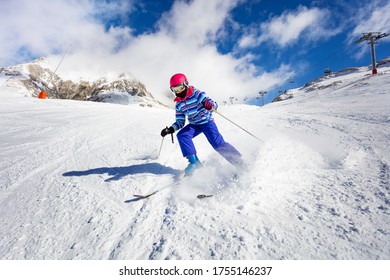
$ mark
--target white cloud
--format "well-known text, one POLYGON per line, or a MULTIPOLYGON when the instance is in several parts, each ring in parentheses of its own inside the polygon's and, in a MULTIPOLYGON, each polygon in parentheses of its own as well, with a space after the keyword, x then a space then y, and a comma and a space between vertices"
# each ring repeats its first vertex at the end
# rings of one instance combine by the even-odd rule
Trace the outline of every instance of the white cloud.
POLYGON ((176 1, 171 10, 162 17, 159 24, 161 31, 176 40, 187 40, 193 44, 204 45, 215 41, 219 30, 223 28, 223 25, 230 10, 237 5, 238 0, 228 1, 214 0, 216 1, 198 0, 187 3, 184 1, 176 1))
POLYGON ((239 40, 238 47, 242 49, 254 47, 258 46, 260 44, 260 40, 256 38, 259 37, 253 33, 250 34, 246 34, 239 40))
MULTIPOLYGON (((377 1, 372 1, 368 3, 361 8, 356 11, 355 16, 352 17, 351 20, 353 27, 353 31, 349 35, 347 40, 350 45, 352 45, 361 37, 363 33, 374 32, 390 33, 390 12, 386 12, 390 10, 390 3, 386 0, 379 0, 377 1)), ((370 52, 370 47, 364 43, 360 43, 358 49, 353 52, 353 56, 357 59, 360 59, 368 53, 370 52)), ((390 41, 390 35, 380 40, 381 43, 388 42, 390 41)))
POLYGON ((20 56, 27 51, 27 54, 33 56, 46 56, 65 49, 70 44, 74 45, 74 49, 89 49, 93 51, 103 52, 109 49, 115 48, 117 41, 118 31, 112 30, 106 32, 104 26, 97 21, 93 16, 108 17, 114 8, 112 4, 105 6, 100 1, 98 5, 91 1, 77 1, 73 0, 67 1, 54 0, 50 1, 40 0, 31 1, 25 0, 7 0, 1 4, 0 15, 0 39, 2 43, 0 47, 0 63, 3 65, 9 63, 22 62, 25 58, 20 56))
POLYGON ((24 0, 6 0, 1 6, 0 19, 0 40, 7 43, 0 45, 0 66, 20 62, 25 62, 28 56, 48 56, 52 54, 60 55, 72 43, 72 49, 57 73, 65 77, 81 77, 89 79, 96 79, 111 73, 129 72, 144 83, 152 94, 163 101, 168 91, 168 82, 171 75, 177 72, 185 72, 191 83, 206 92, 217 101, 227 100, 230 96, 241 97, 256 95, 259 90, 265 90, 281 82, 291 75, 289 66, 282 66, 270 74, 252 65, 250 56, 238 57, 231 54, 220 54, 217 49, 217 40, 226 34, 224 28, 230 12, 241 0, 230 1, 220 0, 209 1, 205 0, 183 1, 176 1, 170 11, 164 14, 156 25, 157 31, 136 36, 132 34, 132 26, 105 29, 102 21, 119 16, 131 16, 133 7, 128 4, 119 7, 124 1, 117 1, 113 4, 105 1, 77 0, 55 0, 51 1, 41 0, 32 1, 24 0), (26 51, 26 57, 22 57, 22 51, 26 51))
POLYGON ((340 32, 340 29, 331 29, 327 27, 329 23, 329 11, 317 8, 308 8, 300 5, 295 11, 286 11, 280 16, 271 18, 269 22, 262 23, 257 27, 249 29, 247 33, 240 39, 238 46, 241 48, 248 48, 255 47, 264 42, 269 41, 282 47, 286 47, 296 43, 301 40, 317 41, 319 40, 328 38, 340 32))
POLYGON ((354 37, 367 32, 383 32, 390 33, 390 2, 386 1, 375 1, 368 5, 358 11, 357 15, 354 19, 356 25, 352 33, 354 37))

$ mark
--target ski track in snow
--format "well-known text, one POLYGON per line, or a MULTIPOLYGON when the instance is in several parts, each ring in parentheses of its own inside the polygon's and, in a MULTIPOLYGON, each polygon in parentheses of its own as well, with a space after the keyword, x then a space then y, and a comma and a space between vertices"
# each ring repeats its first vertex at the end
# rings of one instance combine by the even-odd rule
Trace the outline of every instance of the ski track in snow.
POLYGON ((173 110, 61 100, 39 100, 20 96, 9 89, 1 88, 2 101, 0 105, 0 168, 0 217, 0 259, 390 259, 390 144, 390 112, 389 73, 369 78, 356 78, 359 82, 298 95, 293 99, 266 106, 261 108, 243 105, 221 107, 219 111, 260 137, 264 142, 260 143, 216 115, 217 124, 225 138, 242 152, 248 164, 245 170, 237 171, 212 150, 202 135, 195 139, 199 155, 204 165, 195 176, 184 180, 177 186, 169 187, 147 199, 135 199, 132 194, 149 192, 172 183, 179 178, 187 163, 182 157, 176 140, 173 145, 168 136, 165 140, 160 158, 156 159, 161 140, 159 135, 161 128, 174 121, 173 110), (215 193, 214 197, 198 200, 195 196, 201 193, 215 193))

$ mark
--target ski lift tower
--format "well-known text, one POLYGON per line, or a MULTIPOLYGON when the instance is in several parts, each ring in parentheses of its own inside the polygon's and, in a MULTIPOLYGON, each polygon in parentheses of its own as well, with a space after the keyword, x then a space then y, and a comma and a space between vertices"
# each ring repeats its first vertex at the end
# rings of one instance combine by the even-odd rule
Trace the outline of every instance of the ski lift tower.
POLYGON ((259 94, 261 95, 262 99, 262 106, 264 106, 264 95, 268 92, 264 91, 260 91, 259 94))
POLYGON ((355 42, 358 43, 360 43, 364 41, 368 41, 368 42, 371 46, 372 66, 372 74, 375 75, 377 74, 376 63, 375 48, 374 46, 377 42, 380 39, 390 35, 390 34, 377 32, 370 32, 368 33, 363 33, 363 36, 355 42))

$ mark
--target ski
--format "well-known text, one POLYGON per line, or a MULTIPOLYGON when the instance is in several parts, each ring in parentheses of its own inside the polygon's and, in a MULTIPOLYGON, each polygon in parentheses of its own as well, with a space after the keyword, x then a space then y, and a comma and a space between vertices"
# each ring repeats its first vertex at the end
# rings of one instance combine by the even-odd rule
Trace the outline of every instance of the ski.
POLYGON ((157 193, 159 190, 155 190, 157 191, 154 191, 150 193, 145 195, 139 194, 134 194, 133 196, 138 198, 141 199, 145 199, 157 193))
POLYGON ((177 181, 169 184, 153 191, 147 194, 134 194, 133 196, 139 199, 145 199, 150 197, 162 190, 168 188, 175 186, 176 186, 182 183, 184 179, 191 177, 189 176, 185 176, 183 177, 177 181))
POLYGON ((178 184, 179 184, 179 182, 175 182, 175 183, 167 185, 167 186, 161 188, 151 192, 147 194, 134 194, 133 196, 140 199, 145 199, 150 197, 162 190, 169 187, 174 186, 178 184))
POLYGON ((212 197, 214 196, 210 194, 201 194, 197 196, 198 199, 202 199, 212 197))

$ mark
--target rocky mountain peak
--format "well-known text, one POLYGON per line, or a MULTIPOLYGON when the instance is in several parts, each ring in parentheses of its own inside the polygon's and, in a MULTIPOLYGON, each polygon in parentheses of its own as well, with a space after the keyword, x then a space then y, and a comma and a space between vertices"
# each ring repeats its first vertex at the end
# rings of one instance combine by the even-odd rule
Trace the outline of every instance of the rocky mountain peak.
POLYGON ((47 92, 47 98, 66 99, 105 102, 128 104, 129 103, 139 103, 143 106, 163 105, 155 100, 151 93, 147 90, 145 85, 139 81, 130 73, 120 73, 117 79, 109 79, 105 77, 101 77, 95 81, 88 81, 82 80, 78 81, 64 80, 50 69, 43 66, 45 61, 43 57, 29 63, 0 68, 0 74, 7 78, 6 83, 8 86, 17 87, 23 92, 36 98, 42 90, 47 92))

